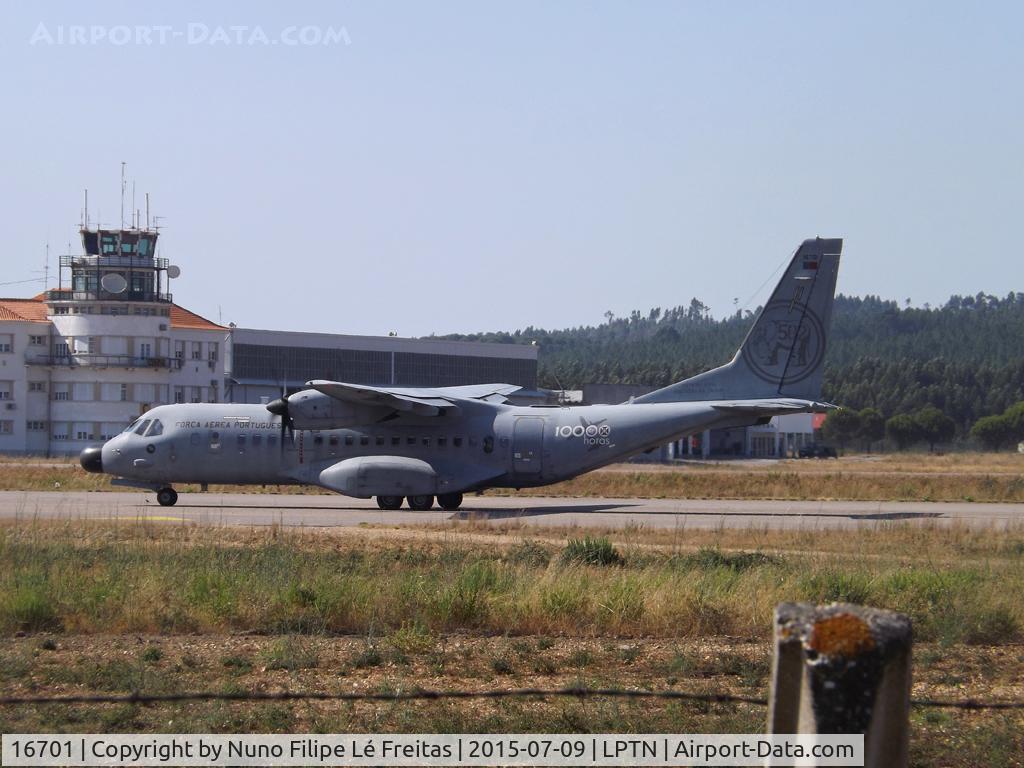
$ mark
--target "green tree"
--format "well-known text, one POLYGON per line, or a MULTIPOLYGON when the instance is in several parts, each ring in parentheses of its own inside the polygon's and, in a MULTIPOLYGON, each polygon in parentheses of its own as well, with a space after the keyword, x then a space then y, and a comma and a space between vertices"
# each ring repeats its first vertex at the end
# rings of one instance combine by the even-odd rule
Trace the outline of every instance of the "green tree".
POLYGON ((1004 415, 982 417, 974 424, 970 432, 971 437, 978 441, 984 447, 990 450, 996 451, 1000 450, 1013 441, 1013 429, 1011 420, 1004 415))
POLYGON ((858 415, 859 421, 859 427, 857 435, 865 444, 868 452, 870 453, 872 444, 883 439, 885 435, 885 419, 881 412, 870 406, 859 411, 858 415))
POLYGON ((860 427, 860 420, 857 412, 846 408, 839 408, 828 415, 822 427, 823 434, 827 441, 838 443, 841 448, 845 449, 847 443, 857 437, 860 427))
POLYGON ((914 419, 917 423, 922 438, 928 442, 930 451, 934 452, 936 444, 948 442, 956 435, 956 425, 954 421, 935 406, 928 405, 921 409, 914 415, 914 419))
POLYGON ((907 414, 898 414, 886 420, 885 429, 887 438, 896 444, 898 450, 904 450, 912 445, 921 438, 919 425, 913 417, 907 414))

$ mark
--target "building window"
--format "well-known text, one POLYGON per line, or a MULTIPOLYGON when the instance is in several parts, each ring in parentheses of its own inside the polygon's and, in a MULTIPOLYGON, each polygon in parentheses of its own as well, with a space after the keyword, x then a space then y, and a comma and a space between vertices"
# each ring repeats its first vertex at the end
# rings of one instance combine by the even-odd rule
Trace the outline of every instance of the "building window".
POLYGON ((128 386, 125 382, 120 385, 120 400, 123 402, 128 401, 128 386))
POLYGON ((183 387, 179 386, 174 386, 174 402, 178 404, 184 403, 184 391, 183 387))
POLYGON ((210 343, 209 346, 208 359, 213 362, 217 361, 218 357, 218 345, 215 343, 210 343))
POLYGON ((183 359, 184 357, 185 341, 174 341, 174 355, 176 359, 183 359))
POLYGON ((69 347, 67 342, 56 342, 53 348, 54 352, 54 356, 58 358, 65 358, 69 356, 69 347))
POLYGON ((69 392, 65 389, 63 390, 59 390, 54 392, 54 401, 65 401, 69 400, 69 392))
POLYGON ((28 421, 26 424, 27 429, 30 431, 46 431, 47 427, 47 422, 43 421, 28 421))
POLYGON ((76 439, 80 441, 93 440, 93 435, 85 431, 79 430, 76 434, 76 439))
POLYGON ((201 342, 192 342, 192 360, 202 360, 202 346, 201 342))
POLYGON ((146 359, 152 357, 152 344, 149 342, 142 342, 139 346, 139 357, 146 359))
POLYGON ((28 384, 28 392, 46 392, 46 383, 41 381, 30 381, 28 384))
POLYGON ((6 435, 7 434, 11 434, 13 431, 13 421, 8 420, 0 421, 0 434, 6 435))
POLYGON ((6 381, 4 382, 0 382, 0 401, 4 401, 12 399, 12 388, 13 382, 6 381))
POLYGON ((47 342, 46 336, 38 335, 29 335, 29 344, 36 346, 45 346, 47 342))

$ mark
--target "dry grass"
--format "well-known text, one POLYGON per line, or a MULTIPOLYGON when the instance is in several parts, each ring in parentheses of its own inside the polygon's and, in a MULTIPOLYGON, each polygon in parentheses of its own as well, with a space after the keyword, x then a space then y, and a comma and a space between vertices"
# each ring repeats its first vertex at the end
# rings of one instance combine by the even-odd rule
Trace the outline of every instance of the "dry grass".
MULTIPOLYGON (((414 529, 311 532, 135 522, 66 521, 7 524, 0 531, 0 683, 8 694, 275 690, 360 691, 584 685, 767 694, 770 612, 780 600, 848 600, 904 610, 915 620, 915 697, 1020 700, 1024 694, 1024 604, 1024 532, 890 525, 851 531, 683 530, 589 531, 592 542, 565 549, 577 530, 522 529, 513 522, 495 529, 470 522, 414 529), (582 549, 605 553, 587 565, 561 554, 582 549)), ((767 713, 759 706, 613 701, 528 701, 382 704, 213 702, 155 706, 69 705, 0 708, 0 728, 5 732, 62 731, 95 732, 466 732, 759 732, 767 713)), ((914 710, 912 717, 913 765, 928 766, 1018 765, 1024 762, 1021 713, 914 710)))
MULTIPOLYGON (((770 662, 768 643, 720 636, 688 639, 559 638, 546 636, 494 637, 440 634, 409 628, 383 636, 343 637, 202 635, 198 636, 48 635, 13 639, 0 648, 0 676, 6 693, 28 695, 140 691, 149 693, 206 690, 398 691, 418 688, 475 690, 518 687, 600 686, 766 696, 770 662)), ((696 732, 760 732, 765 728, 766 708, 754 705, 669 703, 652 701, 528 700, 385 704, 200 702, 175 705, 58 705, 0 708, 0 728, 5 732, 696 732)), ((912 765, 965 768, 983 765, 1019 765, 1024 759, 1024 714, 914 709, 912 716, 912 765)), ((920 698, 1011 700, 1024 696, 1024 650, 1017 648, 942 647, 925 643, 916 647, 913 696, 920 698)))
POLYGON ((919 637, 950 643, 1014 643, 1024 627, 1024 538, 1021 533, 890 527, 828 534, 808 532, 615 532, 594 549, 614 548, 615 556, 589 561, 559 556, 565 543, 543 531, 529 533, 539 540, 506 533, 465 541, 445 530, 397 538, 150 524, 77 522, 12 524, 0 529, 0 631, 56 629, 68 632, 306 632, 336 634, 368 634, 395 631, 410 621, 431 631, 673 638, 716 634, 766 638, 775 604, 789 600, 820 602, 844 600, 901 610, 913 616, 919 637))
MULTIPOLYGON (((679 466, 621 464, 593 472, 563 483, 518 492, 497 490, 491 493, 570 497, 727 499, 1024 502, 1024 456, 1017 454, 980 454, 965 453, 948 455, 900 454, 848 457, 840 460, 692 462, 679 466)), ((51 491, 132 490, 112 487, 107 476, 87 474, 70 460, 41 465, 25 460, 0 466, 0 490, 51 491)), ((211 492, 273 493, 330 493, 319 488, 296 486, 213 486, 211 492)), ((182 485, 179 490, 185 492, 198 490, 198 486, 182 485)))

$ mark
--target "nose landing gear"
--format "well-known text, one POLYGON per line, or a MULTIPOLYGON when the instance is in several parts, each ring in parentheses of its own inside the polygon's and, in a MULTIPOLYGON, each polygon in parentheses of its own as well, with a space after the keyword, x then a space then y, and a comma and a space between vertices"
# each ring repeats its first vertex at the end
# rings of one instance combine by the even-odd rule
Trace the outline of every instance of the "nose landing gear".
POLYGON ((172 506, 178 501, 178 494, 172 487, 166 487, 159 490, 156 495, 157 500, 160 505, 167 507, 172 506))

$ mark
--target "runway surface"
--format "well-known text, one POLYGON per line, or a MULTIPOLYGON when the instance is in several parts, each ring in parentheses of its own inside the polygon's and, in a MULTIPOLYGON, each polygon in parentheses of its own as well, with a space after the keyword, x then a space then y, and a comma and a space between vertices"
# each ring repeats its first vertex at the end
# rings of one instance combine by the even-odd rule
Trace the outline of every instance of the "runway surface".
POLYGON ((651 528, 846 528, 908 522, 1004 528, 1024 523, 1024 504, 901 502, 828 502, 628 499, 468 496, 460 512, 380 511, 374 501, 324 495, 182 494, 174 507, 159 507, 153 493, 89 492, 32 492, 0 491, 0 519, 116 519, 246 526, 279 525, 312 528, 328 528, 364 525, 411 525, 469 519, 499 523, 516 520, 527 526, 621 528, 630 525, 651 528))

